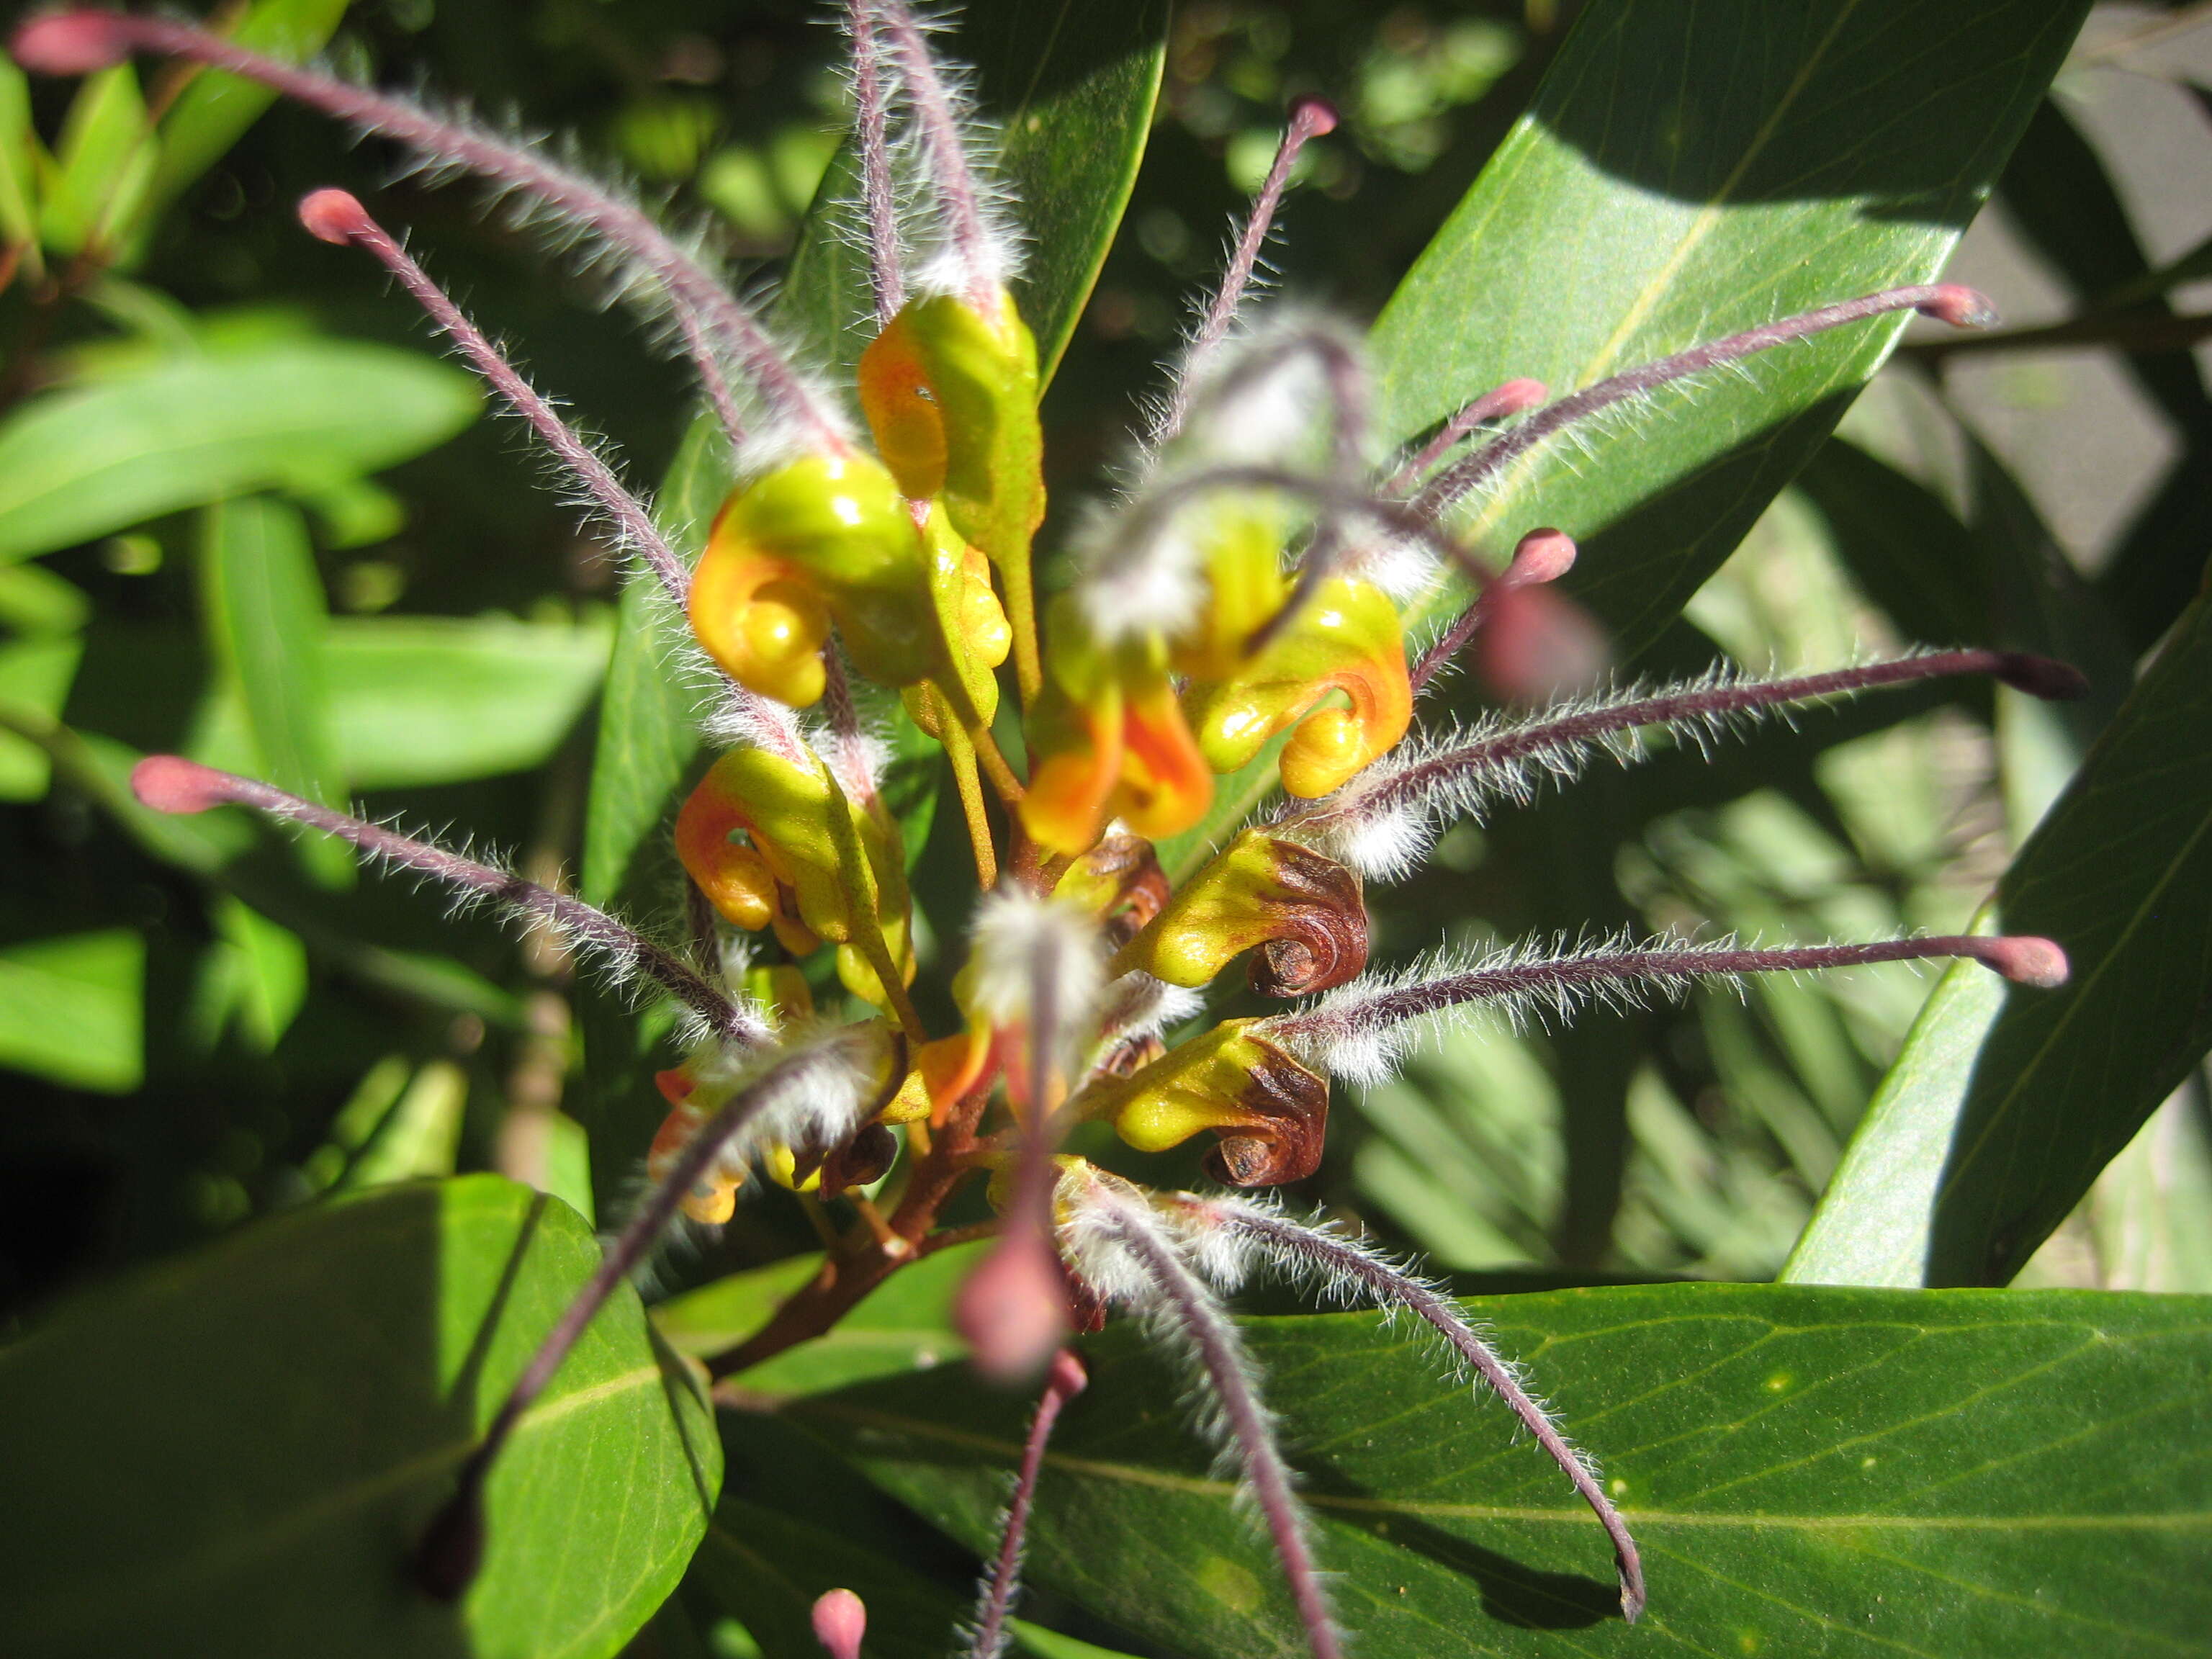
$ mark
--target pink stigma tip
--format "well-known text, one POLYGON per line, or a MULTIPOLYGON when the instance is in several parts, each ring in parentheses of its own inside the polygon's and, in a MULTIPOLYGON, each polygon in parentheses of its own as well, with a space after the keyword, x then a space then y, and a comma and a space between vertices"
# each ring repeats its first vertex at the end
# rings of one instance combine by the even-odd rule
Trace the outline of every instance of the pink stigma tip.
POLYGON ((1316 96, 1303 96, 1293 101, 1289 111, 1289 125, 1307 137, 1324 136, 1333 131, 1339 124, 1339 115, 1334 105, 1316 96))
POLYGON ((988 1379, 1003 1383, 1021 1382, 1036 1375, 1069 1333, 1065 1275, 1036 1232, 1016 1226, 969 1275, 957 1296, 953 1310, 954 1327, 970 1346, 975 1370, 988 1379))
POLYGON ((236 800, 235 779, 228 774, 173 755, 155 755, 139 761, 131 774, 131 785, 137 800, 150 809, 169 814, 194 814, 236 800))
POLYGON ((28 21, 16 30, 9 44, 10 53, 19 64, 35 72, 56 76, 79 76, 109 68, 125 60, 131 52, 129 20, 115 14, 94 10, 53 13, 28 21))
POLYGON ((1055 1353, 1048 1369, 1048 1383, 1064 1398, 1069 1398, 1082 1392, 1087 1386, 1087 1370, 1079 1358, 1071 1349, 1062 1348, 1055 1353))
POLYGON ((356 198, 342 189, 325 188, 313 191, 301 199, 296 212, 301 223, 311 234, 325 242, 343 246, 374 229, 374 222, 356 198))
POLYGON ((840 1588, 827 1591, 814 1602, 811 1611, 811 1626, 817 1639, 834 1659, 858 1659, 866 1623, 866 1609, 860 1597, 849 1589, 840 1588))
POLYGON ((1544 382, 1530 378, 1518 378, 1502 384, 1491 393, 1488 400, 1493 406, 1492 419, 1526 412, 1544 404, 1549 398, 1549 389, 1544 382))
POLYGON ((1559 530, 1546 527, 1528 532, 1519 541, 1504 576, 1516 587, 1553 582, 1566 574, 1575 563, 1578 550, 1573 539, 1559 530))
POLYGON ((1993 302, 1976 289, 1959 284, 1941 284, 1934 289, 1929 297, 1917 308, 1923 313, 1954 327, 1979 329, 1991 326, 1999 320, 1999 314, 1993 302))
POLYGON ((1989 940, 1982 959, 1990 967, 2011 981, 2048 990, 2066 984, 2071 969, 2064 951, 2051 939, 2035 936, 2014 936, 1989 940))

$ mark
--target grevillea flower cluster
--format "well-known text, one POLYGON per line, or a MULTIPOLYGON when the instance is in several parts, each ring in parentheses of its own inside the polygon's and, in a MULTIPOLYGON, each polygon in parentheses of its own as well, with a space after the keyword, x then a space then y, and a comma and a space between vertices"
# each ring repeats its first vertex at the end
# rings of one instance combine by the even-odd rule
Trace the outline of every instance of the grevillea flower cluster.
MULTIPOLYGON (((1039 592, 1035 542, 1045 518, 1037 351, 1008 287, 1020 263, 1017 206, 993 180, 992 143, 906 0, 850 0, 847 21, 876 326, 849 387, 811 374, 694 247, 616 192, 529 144, 161 19, 74 9, 25 24, 12 49, 33 70, 82 74, 149 51, 242 74, 410 152, 426 172, 472 177, 599 264, 689 356, 739 477, 695 562, 672 550, 646 507, 352 195, 320 190, 300 204, 306 230, 377 259, 542 442, 605 531, 689 623, 684 673, 712 684, 702 724, 720 749, 673 821, 692 936, 665 945, 580 902, 442 848, 173 756, 138 767, 139 799, 167 812, 244 805, 546 926, 621 981, 679 1005, 686 1048, 659 1077, 670 1111, 647 1149, 648 1192, 486 1435, 414 1559, 425 1593, 458 1595, 481 1560, 484 1471, 595 1313, 679 1215, 716 1224, 763 1181, 848 1205, 859 1241, 712 1370, 726 1376, 824 1329, 889 1274, 957 1236, 939 1217, 966 1183, 986 1180, 999 1220, 957 1308, 978 1368, 1000 1380, 1043 1379, 1006 1529, 970 1635, 977 1655, 1002 1648, 1044 1438, 1085 1380, 1069 1335, 1127 1315, 1187 1365, 1202 1418, 1267 1526, 1318 1659, 1340 1642, 1288 1462, 1224 1299, 1259 1273, 1422 1322, 1454 1370, 1502 1400, 1593 1510, 1612 1547, 1628 1620, 1646 1599, 1636 1546, 1595 1474, 1518 1372, 1437 1289, 1328 1222, 1296 1219, 1257 1190, 1311 1176, 1322 1156, 1333 1080, 1384 1078, 1432 1021, 1474 1013, 1538 1020, 1747 975, 1899 959, 1966 957, 2032 987, 2064 979, 2062 951, 2039 938, 1951 937, 1766 948, 1730 940, 1564 939, 1370 972, 1365 884, 1404 878, 1445 828, 1571 779, 1594 757, 1632 763, 1654 731, 1705 744, 1777 711, 1943 676, 1984 675, 2045 698, 2079 695, 2070 669, 2018 653, 1954 648, 1784 679, 1722 673, 1674 687, 1603 687, 1601 635, 1553 585, 1575 562, 1568 537, 1533 526, 1498 569, 1459 538, 1460 514, 1521 453, 1652 389, 1816 333, 1909 309, 1964 327, 1989 320, 1978 295, 1942 284, 1844 299, 1553 398, 1528 380, 1483 392, 1406 453, 1376 451, 1358 335, 1328 316, 1244 301, 1299 147, 1334 125, 1326 106, 1304 101, 1109 502, 1082 519, 1062 588, 1039 592), (951 992, 959 1028, 931 1030, 909 991, 918 967, 902 842, 879 786, 881 744, 855 714, 854 678, 895 690, 913 724, 941 746, 969 838, 980 897, 951 992), (1158 1192, 1060 1150, 1080 1123, 1104 1122, 1140 1154, 1209 1136, 1212 1193, 1158 1192), (1219 777, 1265 764, 1276 797, 1176 886, 1153 848, 1207 821, 1219 777), (1466 660, 1509 713, 1413 731, 1442 671, 1466 660), (1241 978, 1280 1012, 1206 1024, 1206 991, 1241 978), (829 954, 852 1012, 815 1008, 801 963, 829 954), (1414 621, 1455 590, 1464 605, 1432 638, 1414 621)), ((865 1612, 843 1591, 816 1609, 825 1646, 856 1654, 865 1612)))

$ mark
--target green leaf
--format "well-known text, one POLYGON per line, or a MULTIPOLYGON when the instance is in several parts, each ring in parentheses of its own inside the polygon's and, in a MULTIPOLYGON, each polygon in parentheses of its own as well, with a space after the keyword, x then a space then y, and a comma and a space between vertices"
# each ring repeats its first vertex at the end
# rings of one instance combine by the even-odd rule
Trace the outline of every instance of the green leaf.
MULTIPOLYGON (((210 659, 238 695, 253 763, 241 769, 307 799, 334 805, 344 804, 348 784, 334 757, 324 643, 329 615, 304 519, 297 508, 267 497, 251 496, 207 509, 199 549, 202 622, 210 659)), ((351 866, 350 851, 325 837, 299 842, 301 861, 327 881, 342 882, 351 866)))
MULTIPOLYGON (((226 155, 276 97, 275 93, 258 83, 210 70, 202 70, 192 77, 161 118, 161 158, 150 185, 149 210, 157 210, 226 155)), ((221 33, 235 44, 289 63, 303 63, 320 51, 336 31, 349 0, 261 0, 221 33)))
POLYGON ((32 120, 27 77, 11 60, 0 60, 0 246, 20 250, 33 276, 42 274, 38 246, 38 180, 42 167, 51 166, 32 120))
MULTIPOLYGON (((59 716, 84 648, 81 636, 64 635, 57 638, 34 639, 0 647, 0 707, 51 719, 59 716)), ((52 769, 46 755, 35 744, 10 732, 0 732, 0 800, 30 801, 44 798, 52 769)))
MULTIPOLYGON (((1377 439, 1393 445, 1417 437, 1475 396, 1514 377, 1534 376, 1557 397, 1697 343, 1838 300, 1936 276, 1990 187, 2087 10, 2081 0, 1961 0, 1934 16, 1917 0, 1717 0, 1693 7, 1593 0, 1551 66, 1533 103, 1392 297, 1370 333, 1377 439)), ((1859 325, 1752 360, 1741 375, 1705 378, 1614 411, 1578 435, 1539 446, 1498 478, 1463 526, 1472 543, 1496 556, 1539 525, 1561 527, 1584 544, 1565 586, 1607 626, 1624 659, 1649 647, 1813 453, 1895 343, 1903 319, 1859 325)), ((1224 779, 1194 846, 1217 842, 1274 783, 1271 765, 1224 779)))
POLYGON ((424 1065, 387 1109, 379 1114, 374 1131, 336 1183, 340 1190, 387 1185, 418 1177, 453 1174, 468 1090, 467 1073, 450 1060, 438 1060, 424 1065))
MULTIPOLYGON (((235 959, 236 1014, 250 1042, 259 1053, 271 1052, 298 1013, 308 989, 306 950, 298 935, 264 915, 231 894, 215 894, 210 911, 219 936, 235 959)), ((451 1173, 450 1158, 443 1169, 422 1173, 451 1173)))
POLYGON ((653 1346, 634 1294, 619 1291, 524 1421, 489 1485, 489 1550, 483 1575, 457 1607, 438 1605, 406 1588, 403 1559, 508 1387, 600 1257, 591 1231, 566 1207, 498 1177, 478 1176, 331 1201, 253 1225, 213 1248, 76 1300, 0 1355, 0 1414, 39 1431, 16 1437, 0 1527, 0 1601, 9 1607, 9 1649, 22 1656, 161 1651, 340 1656, 495 1654, 583 1659, 613 1654, 668 1594, 700 1537, 720 1480, 720 1449, 698 1386, 653 1346), (90 1473, 127 1470, 127 1491, 90 1473))
POLYGON ((270 343, 249 350, 170 358, 148 371, 51 393, 22 404, 0 428, 0 561, 49 553, 179 510, 264 489, 317 490, 331 481, 388 466, 436 445, 467 424, 478 408, 475 393, 459 371, 424 354, 358 343, 304 339, 270 343))
POLYGON ((72 1086, 118 1095, 137 1088, 143 1075, 143 990, 145 942, 130 929, 118 929, 0 946, 0 1064, 72 1086))
MULTIPOLYGON (((1692 1653, 2013 1655, 2093 1640, 2100 1655, 2174 1654, 2198 1644, 2212 1539, 2212 1482, 2203 1460, 2175 1455, 2212 1429, 2212 1301, 2086 1292, 1887 1292, 1679 1284, 1506 1297, 1473 1303, 1596 1457, 1643 1550, 1651 1592, 1644 1625, 1621 1626, 1604 1537, 1541 1453, 1510 1431, 1504 1413, 1444 1381, 1430 1343, 1366 1315, 1252 1320, 1245 1329, 1314 1516, 1317 1553, 1362 1655, 1692 1653)), ((1091 1383, 1064 1413, 1047 1458, 1030 1537, 1030 1579, 1177 1652, 1281 1658, 1305 1650, 1267 1545, 1185 1424, 1185 1390, 1125 1326, 1085 1345, 1091 1383)), ((880 1484, 974 1550, 989 1547, 1027 1403, 940 1372, 820 1397, 787 1408, 880 1484)))
POLYGON ((331 623, 325 653, 331 694, 331 731, 342 768, 357 789, 381 789, 447 783, 533 769, 545 763, 575 725, 605 678, 612 630, 610 617, 595 612, 573 625, 524 623, 501 618, 380 617, 337 619, 331 623))
POLYGON ((48 251, 58 255, 86 255, 96 264, 103 262, 137 211, 153 174, 159 149, 133 67, 126 62, 85 78, 73 99, 54 160, 41 190, 41 235, 48 251))
MULTIPOLYGON (((861 1301, 828 1333, 738 1375, 747 1392, 766 1395, 799 1395, 937 1366, 965 1358, 968 1346, 953 1332, 951 1307, 960 1284, 988 1245, 981 1242, 944 1249, 896 1273, 861 1301)), ((719 1279, 656 1307, 653 1317, 665 1339, 680 1352, 701 1358, 732 1347, 764 1325, 782 1301, 817 1272, 823 1258, 811 1254, 719 1279)))
MULTIPOLYGON (((613 631, 611 617, 593 611, 573 625, 520 623, 501 617, 337 618, 329 623, 323 656, 329 687, 329 726, 338 769, 358 789, 411 788, 531 770, 545 763, 579 720, 606 677, 613 631)), ((212 764, 251 767, 249 742, 240 703, 218 690, 198 727, 195 756, 212 764)))
POLYGON ((2072 958, 2073 981, 2055 993, 2021 990, 1977 968, 1944 975, 1863 1120, 1784 1275, 1798 1282, 1894 1285, 2004 1284, 2212 1043, 2212 750, 2203 738, 2212 720, 2212 589, 2199 597, 2000 884, 1992 922, 2058 939, 2072 958))
MULTIPOLYGON (((1839 6, 1735 0, 1691 9, 1602 0, 1584 14, 1525 116, 1398 290, 1373 333, 1382 436, 1401 441, 1443 418, 1473 395, 1516 375, 1534 375, 1560 394, 1701 340, 1841 298, 1935 276, 1986 194, 2072 39, 2087 7, 2045 0, 1970 0, 1934 18, 1913 0, 1870 0, 1839 6)), ((1904 328, 1898 318, 1838 332, 1754 362, 1742 379, 1710 381, 1649 399, 1577 443, 1542 446, 1498 482, 1469 527, 1478 544, 1503 545, 1530 526, 1552 523, 1592 542, 1573 574, 1575 587, 1631 653, 1651 641, 1819 444, 1904 328)))

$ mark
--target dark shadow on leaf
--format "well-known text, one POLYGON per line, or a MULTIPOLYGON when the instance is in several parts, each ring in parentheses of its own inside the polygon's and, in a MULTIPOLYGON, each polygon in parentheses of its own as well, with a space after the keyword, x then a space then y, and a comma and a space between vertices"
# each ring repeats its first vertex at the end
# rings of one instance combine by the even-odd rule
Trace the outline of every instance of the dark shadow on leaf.
POLYGON ((1974 0, 1934 9, 1917 0, 1867 0, 1850 7, 1804 0, 1710 0, 1701 6, 1607 4, 1592 9, 1563 51, 1531 114, 1595 167, 1643 190, 1700 204, 1856 199, 1869 217, 1962 228, 1979 207, 2035 106, 2021 90, 2041 91, 2087 10, 2079 0, 1974 0), (1652 75, 1651 64, 1680 65, 1680 75, 1652 75))

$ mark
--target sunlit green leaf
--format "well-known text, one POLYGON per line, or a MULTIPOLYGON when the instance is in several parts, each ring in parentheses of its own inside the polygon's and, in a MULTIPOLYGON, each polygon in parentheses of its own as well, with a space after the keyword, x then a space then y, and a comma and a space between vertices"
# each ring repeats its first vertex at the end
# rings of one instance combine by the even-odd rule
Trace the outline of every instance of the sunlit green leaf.
MULTIPOLYGON (((1430 1343, 1364 1315, 1251 1320, 1246 1331, 1315 1521, 1316 1550, 1358 1650, 1371 1656, 1633 1652, 2004 1655, 2049 1650, 2057 1632, 2080 1632, 2106 1655, 2172 1654, 2196 1643, 2212 1547, 2212 1486, 2202 1462, 2173 1455, 2212 1427, 2212 1304, 2198 1298, 2047 1292, 1882 1292, 1679 1284, 1497 1298, 1473 1303, 1594 1455, 1643 1549, 1651 1595, 1644 1625, 1620 1624, 1604 1537, 1553 1468, 1491 1406, 1445 1381, 1430 1343)), ((1048 1455, 1030 1534, 1029 1577, 1177 1652, 1277 1658, 1304 1649, 1267 1546, 1187 1421, 1187 1389, 1129 1330, 1087 1342, 1091 1386, 1066 1409, 1048 1455)), ((941 1372, 819 1396, 788 1409, 882 1485, 977 1551, 989 1547, 1027 1403, 941 1372)))
MULTIPOLYGON (((0 647, 0 707, 53 719, 59 714, 82 653, 82 639, 67 635, 58 638, 31 640, 0 647)), ((0 732, 0 799, 24 801, 39 799, 46 793, 50 771, 48 758, 37 745, 12 733, 0 732)))
POLYGON ((133 931, 118 929, 0 946, 0 1064, 76 1087, 121 1094, 137 1088, 143 1073, 142 1008, 145 951, 143 942, 133 931))
POLYGON ((434 1603, 408 1588, 404 1558, 480 1431, 539 1340, 600 1259, 591 1231, 563 1206, 494 1176, 393 1188, 260 1222, 217 1246, 71 1302, 0 1355, 0 1413, 40 1431, 15 1441, 0 1535, 0 1580, 11 1652, 25 1656, 152 1651, 343 1656, 497 1654, 564 1659, 613 1655, 666 1595, 699 1539, 720 1479, 720 1448, 697 1385, 652 1344, 637 1301, 625 1288, 594 1323, 522 1425, 489 1486, 489 1551, 483 1575, 457 1607, 434 1603), (123 1489, 95 1471, 128 1471, 123 1489))
POLYGON ((315 489, 331 480, 380 469, 431 447, 465 425, 477 409, 476 396, 459 371, 424 354, 363 343, 301 338, 246 350, 173 358, 143 373, 50 393, 21 405, 0 428, 0 560, 54 551, 175 511, 261 489, 315 489))
POLYGON ((2203 739, 2212 717, 2212 592, 2195 604, 1999 885, 1995 914, 2005 928, 2055 938, 2071 957, 2073 981, 2057 992, 2031 992, 1965 965, 1944 975, 1867 1114, 1785 1273, 1796 1281, 1865 1284, 2004 1284, 2212 1043, 2212 954, 2207 954, 2205 919, 2212 914, 2212 750, 2203 739))
MULTIPOLYGON (((325 647, 328 610, 304 520, 297 507, 265 497, 252 496, 208 508, 199 549, 202 625, 211 659, 238 695, 252 762, 241 769, 290 792, 325 805, 341 805, 347 797, 347 783, 335 757, 325 647)), ((302 860, 329 880, 342 880, 351 864, 348 849, 321 838, 300 843, 302 860)))
POLYGON ((57 255, 88 254, 96 259, 113 246, 138 209, 156 164, 160 144, 150 123, 134 67, 126 62, 88 77, 77 89, 41 191, 41 235, 49 251, 57 255))
MULTIPOLYGON (((1932 280, 1986 194, 2087 12, 2082 0, 1962 0, 1934 17, 1916 0, 1724 0, 1693 7, 1596 0, 1583 11, 1526 113, 1401 285, 1371 331, 1378 438, 1396 444, 1425 432, 1476 395, 1515 377, 1534 376, 1559 396, 1703 340, 1892 285, 1932 280)), ((1905 326, 1896 319, 1856 325, 1752 361, 1741 375, 1705 377, 1615 411, 1579 434, 1538 447, 1501 475, 1462 526, 1472 542, 1496 556, 1530 528, 1555 525, 1584 544, 1565 586, 1608 627, 1625 658, 1650 645, 1819 445, 1905 326)), ((1270 767, 1224 780, 1197 842, 1239 823, 1273 779, 1270 767)))

